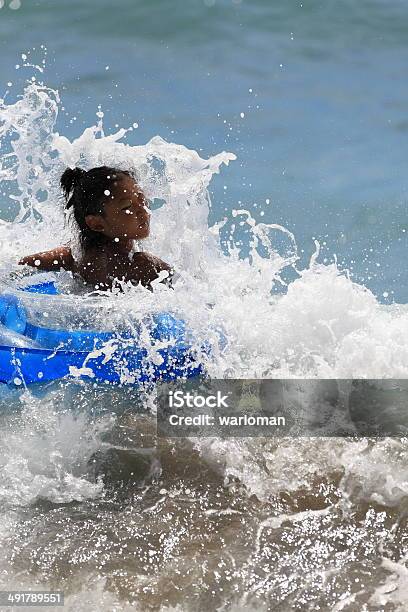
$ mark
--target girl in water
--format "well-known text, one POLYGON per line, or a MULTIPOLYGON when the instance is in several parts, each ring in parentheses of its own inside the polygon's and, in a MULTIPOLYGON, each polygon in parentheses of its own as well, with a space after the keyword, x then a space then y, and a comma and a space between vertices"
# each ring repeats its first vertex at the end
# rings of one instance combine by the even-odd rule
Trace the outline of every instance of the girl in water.
POLYGON ((158 279, 169 282, 173 273, 169 264, 146 252, 134 252, 133 241, 149 237, 150 213, 147 201, 143 193, 129 172, 103 166, 86 171, 79 168, 66 169, 61 178, 60 183, 65 196, 67 210, 72 207, 75 219, 80 231, 82 253, 77 261, 68 246, 62 246, 52 250, 23 257, 18 264, 27 264, 41 270, 51 271, 62 269, 73 272, 97 289, 110 289, 116 279, 140 283, 151 290, 153 281, 158 279))

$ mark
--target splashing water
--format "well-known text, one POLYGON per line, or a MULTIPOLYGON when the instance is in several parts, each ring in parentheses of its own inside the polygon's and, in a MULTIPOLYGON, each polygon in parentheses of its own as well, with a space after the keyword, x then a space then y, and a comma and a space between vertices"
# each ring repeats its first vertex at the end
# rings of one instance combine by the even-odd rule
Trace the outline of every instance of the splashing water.
MULTIPOLYGON (((408 496, 405 440, 357 441, 329 439, 230 440, 204 439, 175 444, 163 440, 155 458, 143 452, 132 436, 153 434, 142 418, 93 414, 96 405, 112 408, 116 391, 78 384, 52 385, 37 397, 35 390, 4 391, 1 401, 2 418, 0 444, 0 504, 4 519, 0 534, 1 548, 0 566, 6 586, 63 584, 67 589, 69 608, 112 609, 132 604, 148 610, 185 604, 186 609, 259 609, 267 601, 301 610, 329 604, 340 610, 366 605, 405 605, 404 523, 408 496), (89 465, 102 462, 94 475, 89 465), (7 411, 10 406, 20 407, 16 414, 7 411), (40 504, 47 502, 52 510, 44 511, 40 504)), ((56 91, 32 81, 16 103, 0 102, 1 183, 4 194, 3 219, 0 224, 1 282, 7 282, 20 255, 50 248, 75 238, 71 223, 65 224, 58 180, 66 166, 88 168, 104 164, 132 170, 149 199, 164 203, 152 214, 151 237, 140 246, 172 263, 178 274, 173 292, 159 286, 154 293, 131 285, 122 293, 106 298, 107 306, 98 316, 107 325, 114 325, 122 315, 170 309, 188 322, 198 343, 209 339, 215 348, 206 366, 213 377, 281 378, 408 378, 408 314, 404 306, 382 307, 368 289, 355 283, 335 265, 320 265, 317 251, 306 270, 296 270, 298 257, 295 237, 282 226, 255 222, 250 211, 238 209, 208 228, 210 180, 236 156, 225 151, 206 160, 184 146, 167 142, 157 136, 141 147, 125 145, 126 128, 105 136, 102 119, 72 142, 54 131, 60 102, 56 91), (221 326, 228 342, 224 349, 217 348, 215 329, 221 326), (290 268, 298 277, 287 285, 281 272, 290 268)), ((64 312, 52 313, 58 323, 80 311, 84 296, 64 296, 64 312)), ((126 394, 119 401, 132 405, 126 394)))
POLYGON ((100 420, 92 427, 84 414, 56 413, 55 407, 61 400, 61 393, 51 393, 45 398, 35 398, 27 392, 21 395, 22 411, 12 418, 7 420, 0 441, 0 468, 2 475, 2 482, 0 488, 0 507, 29 505, 39 498, 45 498, 56 503, 62 503, 91 498, 100 494, 103 488, 102 481, 92 483, 84 477, 89 459, 102 445, 101 434, 111 428, 110 419, 100 420))
MULTIPOLYGON (((204 161, 196 152, 155 137, 144 146, 130 146, 121 142, 126 133, 126 128, 105 137, 101 120, 72 142, 54 131, 59 101, 57 92, 36 83, 29 83, 21 99, 12 105, 2 101, 0 135, 3 152, 0 180, 13 189, 9 196, 19 207, 13 223, 3 222, 1 226, 2 278, 17 269, 15 261, 22 253, 50 248, 72 238, 69 224, 64 229, 64 217, 58 180, 65 167, 79 165, 85 168, 105 164, 133 170, 148 198, 165 202, 152 216, 151 237, 141 246, 172 263, 179 276, 171 301, 172 309, 186 319, 200 338, 211 336, 211 325, 222 322, 229 340, 227 352, 213 366, 212 374, 222 377, 227 370, 230 376, 291 375, 301 377, 404 377, 407 373, 406 349, 403 340, 408 321, 406 312, 382 308, 369 291, 353 282, 333 264, 325 266, 312 259, 309 269, 298 272, 298 279, 289 284, 284 295, 277 297, 270 290, 285 286, 281 273, 287 267, 294 267, 298 258, 295 237, 283 227, 271 224, 256 223, 249 211, 235 210, 230 218, 208 228, 209 198, 207 188, 214 174, 236 157, 224 152, 204 161), (246 257, 238 245, 241 231, 247 231, 246 257), (273 244, 279 235, 287 241, 281 254, 273 244), (223 252, 220 236, 228 225, 230 232, 223 252)), ((152 295, 130 287, 122 301, 115 296, 115 303, 141 313, 168 307, 169 293, 161 288, 152 295)))

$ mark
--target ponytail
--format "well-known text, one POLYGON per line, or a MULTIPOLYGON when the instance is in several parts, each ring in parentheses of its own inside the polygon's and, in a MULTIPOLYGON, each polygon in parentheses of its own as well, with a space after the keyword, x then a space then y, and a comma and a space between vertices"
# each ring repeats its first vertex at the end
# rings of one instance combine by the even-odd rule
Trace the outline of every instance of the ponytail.
MULTIPOLYGON (((66 200, 77 185, 78 185, 82 177, 86 172, 78 167, 73 168, 75 169, 67 168, 61 176, 60 183, 61 187, 66 198, 66 200)), ((72 200, 67 201, 67 208, 73 205, 72 200)))

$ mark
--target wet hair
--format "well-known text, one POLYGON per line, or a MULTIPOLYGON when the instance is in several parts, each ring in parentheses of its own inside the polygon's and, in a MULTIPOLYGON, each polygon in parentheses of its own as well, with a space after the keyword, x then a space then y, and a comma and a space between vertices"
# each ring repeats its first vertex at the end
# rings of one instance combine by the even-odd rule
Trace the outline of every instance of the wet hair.
POLYGON ((67 168, 62 175, 60 181, 61 186, 66 199, 66 209, 72 208, 74 216, 79 228, 81 241, 84 247, 90 247, 103 244, 108 239, 100 232, 95 231, 89 228, 85 220, 87 215, 104 215, 104 204, 107 198, 106 191, 112 191, 115 182, 123 176, 129 176, 133 178, 130 172, 106 166, 101 166, 86 171, 77 167, 73 169, 67 168))

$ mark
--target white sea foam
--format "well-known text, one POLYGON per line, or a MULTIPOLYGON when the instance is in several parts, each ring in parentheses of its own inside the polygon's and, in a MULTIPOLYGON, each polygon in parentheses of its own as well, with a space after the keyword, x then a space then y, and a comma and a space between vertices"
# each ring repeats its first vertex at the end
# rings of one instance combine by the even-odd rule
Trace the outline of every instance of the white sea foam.
MULTIPOLYGON (((208 227, 209 199, 207 188, 213 175, 236 157, 230 153, 221 153, 207 160, 183 146, 166 142, 157 136, 143 146, 130 146, 120 141, 126 134, 125 128, 105 136, 102 123, 86 129, 81 136, 72 142, 55 132, 59 100, 57 93, 36 83, 29 83, 21 99, 11 105, 3 101, 0 110, 0 135, 4 152, 0 178, 19 207, 14 223, 3 222, 0 227, 3 279, 11 269, 17 270, 16 261, 21 254, 54 246, 72 238, 71 228, 65 226, 58 180, 65 167, 77 165, 86 168, 106 164, 133 170, 149 198, 158 198, 166 203, 152 214, 151 236, 142 246, 173 264, 179 276, 172 293, 161 287, 153 294, 138 288, 128 287, 126 293, 114 298, 115 308, 103 308, 103 315, 129 311, 140 313, 167 308, 184 317, 199 339, 215 340, 214 327, 222 326, 229 342, 223 354, 215 354, 210 369, 212 375, 246 376, 345 377, 403 377, 408 375, 407 347, 404 339, 408 330, 408 313, 384 309, 367 289, 353 282, 334 265, 325 266, 312 258, 310 268, 300 272, 281 297, 271 296, 271 290, 284 284, 281 275, 284 268, 296 266, 297 256, 295 237, 280 226, 256 223, 248 211, 239 210, 213 227, 208 227), (238 226, 249 230, 248 257, 241 259, 233 238, 238 226), (230 223, 231 236, 228 255, 221 248, 220 233, 230 223), (282 254, 273 244, 278 233, 287 243, 282 254)), ((66 306, 66 315, 72 318, 72 311, 66 306)))
MULTIPOLYGON (((405 340, 408 334, 408 312, 381 306, 370 291, 352 281, 334 265, 318 264, 318 249, 310 263, 279 297, 271 293, 272 288, 284 286, 282 271, 297 264, 296 238, 283 227, 256 223, 249 212, 239 209, 213 227, 208 227, 209 199, 207 188, 213 175, 236 157, 232 154, 223 152, 207 160, 183 146, 154 137, 146 145, 130 146, 122 142, 126 128, 105 136, 101 118, 98 125, 85 129, 82 135, 72 142, 55 131, 59 102, 58 93, 36 83, 29 83, 21 99, 8 105, 4 100, 0 108, 0 134, 3 152, 0 178, 19 208, 14 223, 3 221, 0 227, 1 275, 6 280, 11 269, 17 271, 16 260, 21 254, 55 246, 66 240, 74 241, 71 225, 65 226, 58 181, 65 167, 79 165, 84 168, 107 164, 134 171, 147 196, 165 201, 152 215, 151 236, 142 246, 172 263, 179 275, 172 293, 160 285, 153 294, 139 287, 127 286, 125 292, 104 300, 100 310, 79 296, 63 296, 64 308, 55 308, 57 298, 44 298, 52 305, 49 316, 62 326, 65 318, 84 316, 87 308, 106 325, 114 325, 130 311, 133 316, 156 310, 168 309, 183 317, 193 332, 199 346, 202 341, 210 341, 214 348, 207 368, 213 377, 293 377, 297 378, 408 377, 408 350, 405 340), (249 229, 248 256, 243 259, 233 237, 239 226, 249 229), (228 254, 221 247, 220 234, 228 227, 230 232, 228 254), (273 241, 278 235, 287 241, 283 252, 279 252, 273 241), (224 349, 218 346, 218 328, 222 329, 228 343, 224 349)), ((229 444, 226 456, 232 471, 244 480, 246 468, 240 470, 233 444, 229 444)), ((325 467, 331 451, 329 464, 338 465, 333 442, 318 446, 325 455, 325 467)), ((254 483, 256 470, 251 472, 252 487, 259 489, 254 483)), ((285 445, 281 443, 276 453, 283 453, 285 445)), ((293 469, 291 483, 298 480, 293 469)))
MULTIPOLYGON (((101 328, 130 323, 150 312, 168 310, 185 319, 199 346, 205 340, 213 346, 210 358, 202 357, 212 377, 263 378, 408 378, 408 312, 401 307, 382 307, 370 291, 354 282, 335 265, 320 264, 318 245, 307 269, 297 270, 296 279, 286 286, 283 273, 298 266, 296 237, 281 225, 256 223, 249 211, 240 209, 208 228, 210 200, 207 189, 213 175, 236 157, 224 151, 206 160, 180 144, 168 143, 156 135, 146 145, 130 146, 123 142, 126 128, 105 136, 101 120, 72 142, 54 131, 60 102, 56 91, 31 82, 18 102, 0 103, 0 136, 2 147, 0 178, 5 194, 15 202, 15 219, 0 221, 1 281, 7 284, 11 273, 20 273, 16 262, 22 254, 47 249, 70 240, 77 249, 71 225, 64 225, 64 212, 57 181, 66 166, 91 167, 104 164, 133 170, 147 196, 165 203, 152 214, 151 237, 140 246, 170 262, 178 272, 173 292, 158 284, 154 293, 129 285, 120 293, 100 300, 77 295, 26 298, 33 317, 41 317, 47 303, 47 324, 61 325, 85 318, 101 328), (243 250, 236 239, 244 229, 249 238, 243 250), (227 342, 225 347, 219 342, 220 328, 227 342), (222 249, 221 236, 228 238, 222 249)), ((285 438, 271 439, 203 439, 194 441, 203 459, 228 481, 235 477, 263 502, 281 494, 313 489, 318 481, 335 480, 345 501, 368 501, 393 508, 407 499, 406 440, 369 440, 285 438)), ((0 504, 6 510, 0 533, 0 542, 5 541, 17 524, 16 513, 42 497, 56 504, 95 498, 105 495, 102 482, 91 477, 88 460, 104 446, 102 435, 113 427, 111 418, 89 419, 90 401, 77 406, 75 397, 54 389, 39 397, 26 389, 9 396, 23 410, 5 418, 0 431, 0 504)), ((106 591, 104 579, 97 577, 94 591, 91 582, 66 600, 68 609, 84 609, 88 605, 109 609, 124 605, 106 591)), ((384 559, 384 568, 389 571, 394 603, 407 601, 404 589, 405 566, 384 559)), ((379 605, 389 600, 387 583, 373 594, 372 602, 379 605)), ((148 335, 142 325, 140 340, 148 345, 148 335)), ((149 348, 151 360, 160 358, 149 348)), ((4 406, 11 402, 3 395, 4 406)))
POLYGON ((27 391, 22 394, 19 400, 22 404, 22 410, 15 414, 3 415, 0 431, 0 471, 2 475, 0 487, 0 506, 13 508, 28 505, 42 497, 56 503, 63 503, 99 496, 103 491, 103 482, 91 480, 88 473, 88 462, 94 453, 104 447, 101 438, 102 434, 113 425, 110 417, 101 418, 96 422, 92 422, 86 413, 74 413, 69 408, 71 397, 63 392, 63 388, 49 393, 46 397, 36 397, 27 391))

